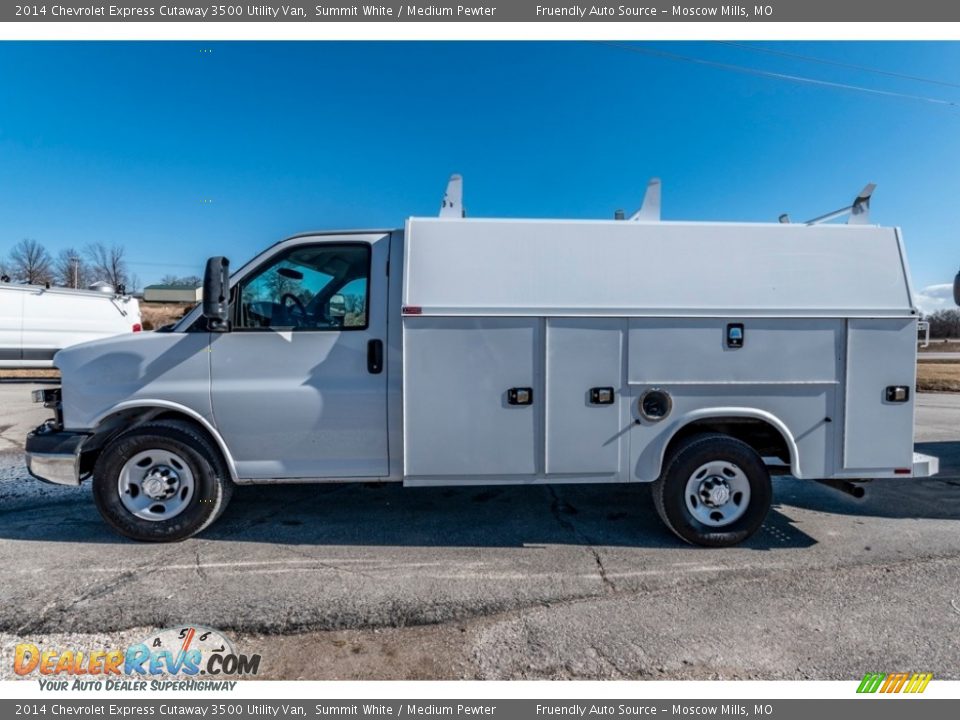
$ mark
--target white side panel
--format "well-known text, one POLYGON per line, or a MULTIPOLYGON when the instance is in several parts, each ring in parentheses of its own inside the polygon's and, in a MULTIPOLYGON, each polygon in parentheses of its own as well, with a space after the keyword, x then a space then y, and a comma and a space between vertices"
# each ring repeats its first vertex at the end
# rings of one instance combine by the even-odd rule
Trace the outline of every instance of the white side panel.
MULTIPOLYGON (((745 417, 780 423, 796 443, 799 461, 799 476, 805 478, 831 477, 835 470, 837 424, 834 420, 838 387, 833 384, 774 384, 742 385, 704 384, 700 385, 660 385, 673 397, 673 410, 669 417, 655 424, 644 420, 632 426, 630 443, 632 478, 642 481, 652 481, 657 477, 665 448, 671 437, 687 423, 708 417, 745 417)), ((638 399, 647 386, 633 385, 629 389, 634 401, 632 407, 635 414, 638 399)))
POLYGON ((23 309, 23 298, 25 294, 20 291, 6 290, 0 285, 0 367, 18 365, 21 360, 23 309))
POLYGON ((141 323, 138 302, 131 299, 118 299, 109 295, 92 293, 57 293, 38 288, 24 295, 24 323, 23 344, 24 352, 62 349, 83 342, 132 332, 134 323, 141 323))
POLYGON ((631 439, 637 477, 652 480, 659 471, 659 461, 668 438, 693 417, 737 415, 781 422, 797 444, 800 473, 805 477, 825 477, 835 473, 841 428, 837 408, 844 366, 844 321, 832 319, 768 318, 730 318, 711 319, 677 318, 638 318, 629 320, 628 383, 635 399, 654 386, 670 392, 675 402, 671 416, 657 424, 644 421, 632 428, 631 439), (743 324, 743 346, 738 348, 727 347, 727 324, 743 324))
POLYGON ((857 470, 913 468, 913 430, 916 369, 916 320, 883 320, 855 319, 848 322, 846 407, 844 450, 844 470, 857 470), (902 385, 910 388, 910 402, 892 403, 885 400, 886 387, 902 385))
POLYGON ((790 315, 848 317, 909 314, 912 305, 895 229, 870 226, 690 223, 650 223, 603 221, 414 219, 408 221, 403 304, 420 308, 423 315, 522 315, 560 316, 583 315, 694 315, 698 316, 751 315, 790 315))
POLYGON ((626 438, 622 422, 623 389, 623 373, 622 364, 625 321, 617 319, 557 318, 546 321, 546 469, 547 474, 566 473, 594 473, 615 474, 621 470, 621 447, 626 438), (590 389, 612 386, 615 392, 613 404, 591 404, 590 389))
POLYGON ((129 297, 116 297, 97 292, 35 286, 0 284, 0 365, 8 367, 50 367, 55 351, 81 343, 132 332, 134 324, 141 323, 138 301, 129 297))
POLYGON ((442 476, 473 475, 502 476, 531 475, 538 472, 538 456, 542 451, 542 373, 540 369, 542 349, 542 320, 530 318, 408 318, 404 318, 404 438, 405 476, 442 476), (509 388, 533 388, 533 405, 509 405, 506 397, 509 388))
POLYGON ((748 319, 732 317, 728 319, 644 318, 630 320, 628 377, 631 383, 663 383, 686 382, 711 383, 759 383, 836 382, 841 378, 843 365, 842 344, 844 321, 828 319, 788 319, 756 318, 748 319), (726 335, 729 322, 743 324, 743 347, 727 348, 726 335))

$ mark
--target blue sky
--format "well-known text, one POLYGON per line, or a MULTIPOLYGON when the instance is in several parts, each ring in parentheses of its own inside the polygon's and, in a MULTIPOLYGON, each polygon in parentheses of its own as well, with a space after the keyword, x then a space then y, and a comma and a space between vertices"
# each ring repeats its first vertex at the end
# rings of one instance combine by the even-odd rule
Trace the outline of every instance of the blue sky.
POLYGON ((753 43, 750 49, 708 42, 634 44, 708 61, 929 98, 921 100, 884 96, 747 74, 588 42, 554 43, 180 43, 3 43, 0 53, 0 256, 22 237, 36 238, 53 251, 98 240, 125 244, 133 271, 147 284, 166 274, 198 274, 207 255, 225 253, 238 263, 284 235, 310 229, 397 226, 409 215, 436 213, 448 174, 463 173, 467 211, 479 216, 611 217, 615 208, 636 209, 649 176, 662 177, 664 219, 766 221, 786 212, 800 221, 847 204, 869 180, 878 184, 872 216, 877 223, 902 225, 917 288, 950 282, 960 262, 955 219, 960 191, 960 43, 753 43), (758 52, 757 47, 928 78, 945 84, 925 83, 758 52))

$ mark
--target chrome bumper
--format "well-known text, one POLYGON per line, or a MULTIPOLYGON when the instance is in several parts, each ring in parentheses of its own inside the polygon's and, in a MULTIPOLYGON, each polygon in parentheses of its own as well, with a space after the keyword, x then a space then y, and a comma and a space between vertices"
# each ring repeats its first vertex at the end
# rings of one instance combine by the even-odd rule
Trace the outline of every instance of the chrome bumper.
POLYGON ((79 486, 81 477, 80 468, 80 461, 83 443, 89 436, 85 434, 51 430, 46 426, 42 426, 26 437, 26 460, 27 468, 31 475, 40 480, 58 485, 79 486))

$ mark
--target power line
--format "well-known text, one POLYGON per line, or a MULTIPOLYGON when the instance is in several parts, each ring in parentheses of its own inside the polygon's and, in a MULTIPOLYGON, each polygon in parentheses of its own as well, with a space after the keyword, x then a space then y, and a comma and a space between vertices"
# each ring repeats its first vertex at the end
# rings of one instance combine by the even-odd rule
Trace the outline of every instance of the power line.
POLYGON ((799 60, 807 62, 861 71, 882 76, 919 82, 946 87, 960 88, 960 84, 929 78, 880 69, 866 66, 821 58, 740 43, 728 41, 713 41, 717 44, 724 45, 758 53, 799 60))
POLYGON ((939 98, 889 91, 795 75, 763 70, 751 67, 713 61, 645 47, 640 47, 607 41, 592 41, 600 44, 635 53, 672 60, 713 67, 724 70, 761 77, 798 83, 888 97, 912 100, 952 108, 960 108, 960 103, 939 98))

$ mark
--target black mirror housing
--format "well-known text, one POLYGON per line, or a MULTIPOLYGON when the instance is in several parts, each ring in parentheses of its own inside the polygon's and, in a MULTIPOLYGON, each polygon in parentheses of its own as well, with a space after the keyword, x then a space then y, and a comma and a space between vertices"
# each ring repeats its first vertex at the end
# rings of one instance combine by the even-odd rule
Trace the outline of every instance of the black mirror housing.
POLYGON ((954 300, 956 305, 960 306, 960 272, 958 272, 954 280, 953 293, 954 300))
POLYGON ((206 319, 209 331, 222 332, 229 330, 228 316, 229 310, 229 260, 222 256, 216 256, 208 259, 205 270, 203 286, 203 315, 206 319))

